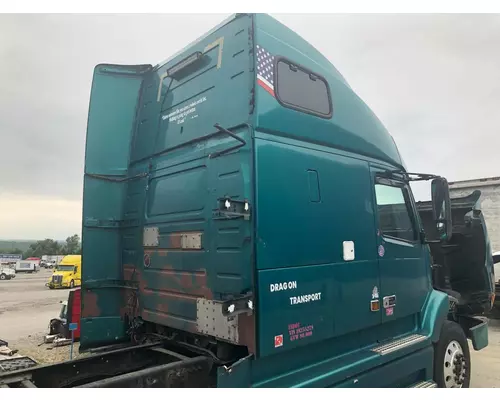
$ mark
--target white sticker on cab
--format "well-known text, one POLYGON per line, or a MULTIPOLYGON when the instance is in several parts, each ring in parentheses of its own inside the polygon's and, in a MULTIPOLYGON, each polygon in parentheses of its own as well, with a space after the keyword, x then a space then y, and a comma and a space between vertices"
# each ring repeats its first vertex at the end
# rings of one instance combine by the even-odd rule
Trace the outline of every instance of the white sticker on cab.
POLYGON ((318 293, 315 293, 304 295, 294 297, 290 297, 290 304, 292 305, 310 302, 313 301, 317 301, 321 300, 321 292, 316 292, 318 293))
POLYGON ((352 241, 344 241, 343 244, 343 255, 344 261, 353 261, 355 258, 355 249, 354 242, 352 241))
POLYGON ((297 289, 297 282, 295 281, 291 281, 287 282, 282 282, 278 283, 270 284, 270 292, 275 292, 279 291, 297 289))

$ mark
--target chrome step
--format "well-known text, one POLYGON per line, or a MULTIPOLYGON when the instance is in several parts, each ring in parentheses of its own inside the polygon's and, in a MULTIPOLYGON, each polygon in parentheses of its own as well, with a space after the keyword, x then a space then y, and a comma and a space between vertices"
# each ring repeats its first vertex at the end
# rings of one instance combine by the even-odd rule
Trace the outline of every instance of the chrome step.
POLYGON ((423 381, 411 386, 409 387, 411 388, 437 388, 437 383, 433 381, 423 381))
POLYGON ((380 354, 381 355, 385 355, 412 345, 425 340, 426 336, 421 335, 417 334, 413 334, 403 338, 395 340, 391 342, 377 346, 371 349, 372 351, 380 354))

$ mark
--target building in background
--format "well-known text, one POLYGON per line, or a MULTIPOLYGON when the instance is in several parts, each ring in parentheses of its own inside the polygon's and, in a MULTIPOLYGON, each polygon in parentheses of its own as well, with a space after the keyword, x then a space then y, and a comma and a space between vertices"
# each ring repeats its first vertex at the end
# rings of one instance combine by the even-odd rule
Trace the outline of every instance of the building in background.
POLYGON ((492 249, 493 252, 500 251, 500 177, 493 177, 489 178, 485 178, 470 180, 451 182, 449 184, 450 194, 452 198, 465 196, 470 194, 475 190, 481 190, 481 196, 480 200, 481 204, 481 207, 486 223, 492 249))

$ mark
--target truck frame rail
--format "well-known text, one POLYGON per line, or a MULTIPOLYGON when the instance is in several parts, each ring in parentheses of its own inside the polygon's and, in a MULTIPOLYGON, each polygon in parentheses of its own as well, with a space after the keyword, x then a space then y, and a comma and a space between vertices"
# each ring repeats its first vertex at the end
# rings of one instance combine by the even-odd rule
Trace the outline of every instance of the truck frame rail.
POLYGON ((29 368, 0 374, 0 388, 19 388, 34 387, 38 388, 101 387, 118 387, 122 388, 145 387, 209 387, 213 360, 208 357, 180 352, 166 348, 162 343, 151 343, 142 345, 135 345, 86 356, 72 361, 29 368))

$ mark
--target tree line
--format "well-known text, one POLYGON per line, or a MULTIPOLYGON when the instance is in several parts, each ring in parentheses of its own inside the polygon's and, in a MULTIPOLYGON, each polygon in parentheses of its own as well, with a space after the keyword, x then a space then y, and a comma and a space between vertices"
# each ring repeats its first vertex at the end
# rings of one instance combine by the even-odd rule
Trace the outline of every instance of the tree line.
POLYGON ((21 254, 24 259, 31 257, 36 257, 40 258, 44 255, 58 255, 81 254, 81 244, 79 235, 75 234, 67 238, 64 243, 62 243, 52 239, 48 239, 40 240, 34 243, 33 242, 25 252, 18 248, 10 249, 0 249, 0 254, 21 254))

